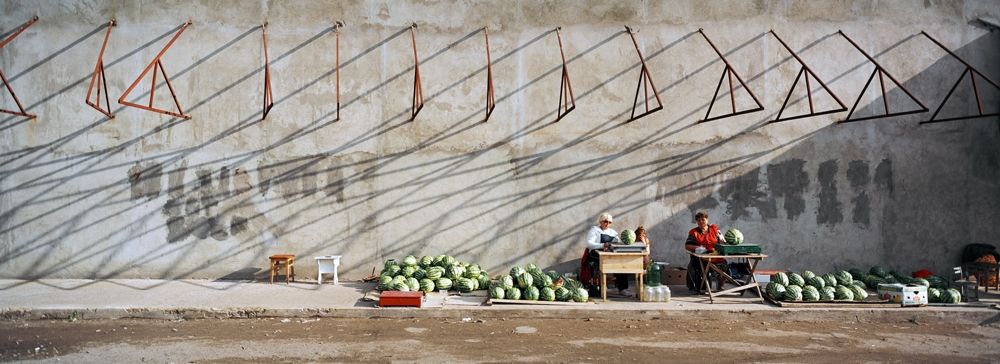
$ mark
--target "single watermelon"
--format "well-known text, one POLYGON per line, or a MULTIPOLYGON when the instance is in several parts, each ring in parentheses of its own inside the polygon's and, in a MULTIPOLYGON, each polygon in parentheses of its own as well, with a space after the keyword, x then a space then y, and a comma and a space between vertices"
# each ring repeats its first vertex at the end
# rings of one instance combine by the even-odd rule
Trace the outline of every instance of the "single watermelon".
POLYGON ((845 271, 839 271, 833 274, 839 284, 841 285, 850 286, 853 280, 852 276, 849 272, 845 271))
POLYGON ((533 263, 529 263, 525 265, 524 269, 529 272, 534 271, 540 271, 540 269, 533 263))
POLYGON ((868 294, 866 290, 858 286, 851 284, 853 285, 846 286, 852 291, 853 297, 854 301, 864 301, 868 296, 868 294))
POLYGON ((411 291, 409 285, 404 281, 400 282, 395 282, 393 286, 393 290, 406 292, 411 291))
POLYGON ((495 286, 497 287, 492 287, 490 290, 490 298, 493 299, 503 299, 505 296, 505 289, 499 286, 495 286))
POLYGON ((838 282, 836 278, 833 274, 829 273, 822 276, 822 277, 827 285, 836 287, 838 284, 838 282))
POLYGON ((820 291, 820 300, 823 301, 833 301, 835 298, 835 288, 830 286, 824 286, 820 291))
POLYGON ((783 285, 775 281, 771 281, 766 285, 765 292, 774 300, 782 300, 786 291, 786 287, 783 285))
POLYGON ((387 275, 393 276, 398 275, 401 271, 402 269, 397 265, 393 264, 388 266, 383 270, 382 274, 387 275))
POLYGON ((418 280, 426 278, 426 270, 422 268, 417 268, 412 275, 412 277, 419 279, 418 280))
POLYGON ((482 272, 481 267, 477 264, 471 264, 473 265, 469 265, 466 271, 466 275, 467 273, 470 277, 473 276, 477 276, 481 274, 482 272))
POLYGON ((418 262, 417 258, 412 255, 409 255, 403 259, 403 264, 406 266, 416 266, 418 262))
POLYGON ((551 287, 554 283, 552 279, 548 276, 546 275, 542 275, 541 278, 541 282, 540 284, 536 284, 536 286, 540 288, 547 287, 551 287))
POLYGON ((583 288, 576 288, 575 291, 572 296, 573 301, 578 302, 587 302, 589 299, 589 294, 587 290, 583 288))
POLYGON ((810 279, 816 276, 813 271, 805 270, 800 274, 806 281, 808 283, 810 279))
POLYGON ((420 289, 420 285, 419 281, 415 278, 410 277, 408 278, 407 278, 406 282, 411 291, 417 291, 420 289))
POLYGON ((783 286, 787 286, 789 283, 789 279, 787 274, 783 272, 778 272, 776 273, 771 275, 770 280, 771 282, 775 282, 783 286))
POLYGON ((454 281, 457 281, 458 278, 462 278, 465 273, 466 269, 460 265, 454 264, 447 268, 447 276, 454 281))
POLYGON ((419 281, 419 290, 425 292, 429 292, 427 293, 434 291, 435 287, 435 285, 433 281, 429 279, 425 278, 419 281))
POLYGON ((817 289, 822 289, 825 285, 826 287, 825 281, 822 277, 814 276, 810 278, 809 278, 807 282, 808 286, 811 286, 816 288, 817 289))
POLYGON ((555 292, 552 288, 548 287, 545 287, 539 290, 539 300, 544 301, 554 301, 555 299, 555 292))
POLYGON ((957 304, 961 302, 961 295, 958 289, 950 288, 945 290, 941 291, 940 296, 940 302, 950 304, 957 304))
POLYGON ((861 270, 856 268, 853 268, 847 271, 851 274, 853 280, 863 280, 867 274, 861 270))
POLYGON ((870 287, 874 289, 877 289, 878 285, 884 283, 886 283, 884 279, 879 276, 873 274, 869 274, 864 278, 864 282, 867 287, 870 287))
POLYGON ((836 287, 834 298, 838 300, 852 301, 854 298, 853 291, 845 286, 840 285, 836 287))
POLYGON ((418 265, 425 269, 433 265, 433 260, 434 258, 430 256, 422 256, 419 260, 418 265))
POLYGON ((543 272, 539 270, 532 270, 527 272, 531 275, 532 279, 532 284, 536 287, 540 288, 545 287, 544 280, 547 276, 543 272))
POLYGON ((453 265, 456 263, 456 259, 453 257, 448 255, 444 255, 442 259, 442 264, 445 268, 446 267, 453 265))
POLYGON ((793 285, 801 287, 805 285, 806 285, 805 281, 801 275, 794 273, 789 273, 788 276, 788 285, 793 285))
POLYGON ((941 292, 942 291, 937 288, 932 287, 927 289, 928 295, 928 301, 931 302, 940 302, 941 296, 941 292))
POLYGON ((418 269, 416 266, 408 265, 402 269, 402 275, 409 278, 409 277, 413 277, 413 275, 417 270, 418 269))
POLYGON ((394 265, 398 266, 398 263, 393 259, 389 259, 385 261, 383 271, 388 269, 390 266, 394 266, 394 265))
POLYGON ((867 286, 863 281, 859 280, 854 280, 853 282, 852 280, 852 285, 859 287, 862 289, 867 289, 867 286))
POLYGON ((490 281, 487 275, 480 275, 478 278, 478 289, 487 289, 490 285, 490 281))
POLYGON ((557 271, 553 270, 550 270, 546 272, 546 275, 553 281, 554 281, 560 278, 562 276, 557 271))
POLYGON ((624 245, 630 245, 634 243, 636 238, 636 237, 635 233, 631 230, 625 229, 620 234, 620 239, 624 245))
POLYGON ((462 277, 464 278, 459 278, 455 281, 454 285, 455 289, 462 293, 466 293, 474 291, 473 281, 471 279, 462 277))
POLYGON ((802 296, 804 301, 818 301, 820 298, 820 294, 817 288, 813 286, 806 286, 802 288, 802 296))
POLYGON ((523 298, 526 300, 537 301, 539 298, 540 293, 537 287, 532 286, 528 286, 523 292, 523 298))
POLYGON ((436 282, 436 288, 440 290, 446 291, 450 289, 451 288, 453 283, 451 279, 444 277, 440 277, 436 282))
POLYGON ((926 287, 930 287, 930 283, 927 279, 919 278, 914 278, 911 283, 914 284, 921 285, 926 287))
POLYGON ((888 274, 887 270, 883 267, 879 266, 872 266, 869 271, 870 274, 875 275, 879 277, 883 277, 887 275, 889 275, 888 274))
POLYGON ((786 287, 786 290, 783 297, 783 301, 802 301, 803 297, 802 292, 802 287, 795 285, 790 285, 786 287))
POLYGON ((525 272, 517 276, 517 284, 519 288, 524 289, 528 287, 533 286, 533 278, 530 273, 525 272))
POLYGON ((521 297, 521 290, 516 287, 512 287, 505 290, 505 299, 515 300, 519 300, 521 297))
POLYGON ((509 275, 505 275, 500 277, 499 282, 500 280, 500 285, 505 289, 513 288, 515 286, 514 279, 509 275))
POLYGON ((743 233, 738 230, 734 228, 730 228, 724 235, 725 243, 731 245, 738 245, 743 243, 744 237, 743 233))
POLYGON ((509 274, 511 277, 515 277, 515 278, 526 272, 527 271, 523 268, 519 266, 516 266, 511 268, 509 274))
POLYGON ((569 301, 572 299, 572 295, 570 291, 567 289, 563 287, 558 287, 555 291, 555 299, 558 301, 564 302, 569 301))

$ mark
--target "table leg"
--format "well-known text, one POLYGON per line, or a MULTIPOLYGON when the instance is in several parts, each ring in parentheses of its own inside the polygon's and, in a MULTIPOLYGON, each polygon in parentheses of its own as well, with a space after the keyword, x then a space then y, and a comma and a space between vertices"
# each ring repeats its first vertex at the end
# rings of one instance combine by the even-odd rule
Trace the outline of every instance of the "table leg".
POLYGON ((637 295, 640 301, 644 301, 643 277, 643 276, 642 272, 638 274, 635 275, 639 278, 637 278, 637 281, 639 289, 637 293, 637 295))
POLYGON ((274 260, 271 260, 269 264, 269 269, 270 283, 273 284, 274 282, 274 278, 276 269, 274 260))
POLYGON ((339 281, 338 272, 339 264, 334 264, 334 273, 333 271, 334 279, 334 285, 339 285, 339 281))
POLYGON ((714 297, 710 285, 711 285, 708 276, 708 268, 711 264, 709 260, 699 258, 699 264, 702 268, 703 275, 702 280, 706 290, 709 295, 710 299, 710 303, 714 303, 714 297))
POLYGON ((607 292, 606 277, 606 273, 605 275, 602 271, 601 276, 601 292, 602 300, 606 302, 607 300, 607 292))
POLYGON ((754 284, 757 293, 761 303, 764 303, 763 295, 760 289, 759 283, 757 282, 755 277, 755 273, 757 266, 761 259, 748 259, 750 266, 749 272, 750 276, 749 281, 754 284))

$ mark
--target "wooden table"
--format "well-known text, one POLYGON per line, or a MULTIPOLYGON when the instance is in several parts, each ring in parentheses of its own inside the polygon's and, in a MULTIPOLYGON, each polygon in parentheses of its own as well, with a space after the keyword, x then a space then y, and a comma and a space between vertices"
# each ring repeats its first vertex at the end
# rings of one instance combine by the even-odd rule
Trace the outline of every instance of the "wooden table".
POLYGON ((689 254, 697 258, 702 269, 702 282, 706 288, 711 303, 714 303, 714 297, 717 295, 729 294, 748 289, 754 289, 762 304, 764 301, 761 291, 754 275, 757 266, 760 261, 768 256, 760 254, 721 255, 715 254, 698 254, 688 251, 689 254), (725 272, 718 268, 715 264, 711 264, 711 259, 746 260, 749 266, 749 274, 746 282, 740 282, 729 275, 729 272, 725 272), (736 285, 736 287, 723 290, 716 292, 712 292, 711 285, 708 277, 708 273, 710 269, 720 275, 723 281, 722 284, 729 283, 736 285))
POLYGON ((643 265, 644 258, 649 254, 648 252, 636 253, 619 253, 602 251, 598 251, 599 257, 599 268, 601 275, 601 293, 603 301, 607 301, 607 293, 606 274, 636 274, 638 287, 637 294, 641 302, 643 298, 643 279, 645 271, 643 265))

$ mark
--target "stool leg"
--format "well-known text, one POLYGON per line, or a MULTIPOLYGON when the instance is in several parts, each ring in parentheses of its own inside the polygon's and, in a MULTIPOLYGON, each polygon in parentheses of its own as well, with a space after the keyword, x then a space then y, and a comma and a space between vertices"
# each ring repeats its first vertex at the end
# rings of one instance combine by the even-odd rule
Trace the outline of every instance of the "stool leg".
POLYGON ((269 273, 270 279, 270 284, 273 284, 274 282, 275 270, 276 272, 275 262, 273 261, 271 261, 269 265, 270 265, 269 273))
POLYGON ((338 270, 338 266, 336 265, 334 265, 334 269, 333 273, 334 279, 334 285, 338 285, 339 283, 338 270))
POLYGON ((289 266, 291 271, 291 275, 290 277, 291 281, 295 281, 295 272, 294 261, 290 261, 289 266))
POLYGON ((286 262, 285 269, 286 281, 286 285, 290 283, 290 275, 291 265, 286 262))

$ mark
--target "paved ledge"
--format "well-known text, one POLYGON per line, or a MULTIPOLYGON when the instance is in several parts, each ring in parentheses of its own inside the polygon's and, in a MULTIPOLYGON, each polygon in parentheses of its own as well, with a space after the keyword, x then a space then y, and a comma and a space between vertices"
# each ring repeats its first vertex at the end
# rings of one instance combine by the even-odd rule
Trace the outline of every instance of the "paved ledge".
MULTIPOLYGON (((982 294, 984 303, 978 305, 889 308, 784 308, 737 298, 728 299, 723 303, 709 304, 706 297, 679 292, 669 303, 642 303, 631 300, 619 299, 585 305, 563 306, 529 305, 501 305, 485 306, 462 302, 446 303, 443 294, 429 295, 426 308, 377 308, 370 292, 371 284, 345 281, 342 285, 325 284, 321 286, 311 282, 296 282, 288 285, 253 282, 194 280, 152 280, 130 279, 103 280, 54 279, 50 280, 0 280, 0 320, 64 319, 211 319, 276 317, 287 318, 310 317, 353 318, 453 318, 493 319, 512 318, 560 319, 609 318, 639 320, 668 320, 672 318, 695 316, 720 320, 735 319, 807 321, 907 322, 928 322, 943 321, 974 324, 1000 325, 1000 312, 993 303, 1000 299, 1000 294, 982 294)), ((683 291, 683 287, 676 287, 675 291, 683 291)))

